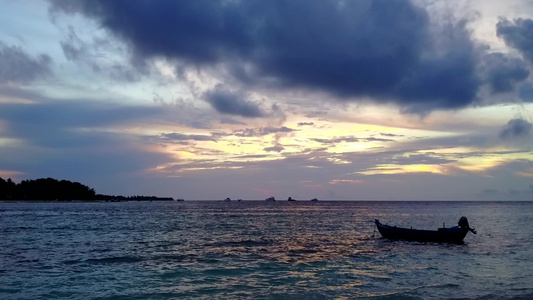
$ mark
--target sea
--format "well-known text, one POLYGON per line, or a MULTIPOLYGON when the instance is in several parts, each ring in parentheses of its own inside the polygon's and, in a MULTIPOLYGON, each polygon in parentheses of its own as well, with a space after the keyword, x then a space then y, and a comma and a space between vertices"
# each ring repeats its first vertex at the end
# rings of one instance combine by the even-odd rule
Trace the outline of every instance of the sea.
POLYGON ((246 201, 238 202, 209 201, 155 202, 66 203, 32 203, 0 202, 0 299, 318 299, 533 299, 533 202, 414 202, 246 201), (478 235, 469 233, 462 245, 391 241, 382 238, 374 225, 375 218, 390 225, 427 229, 456 226, 460 216, 466 216, 478 235))

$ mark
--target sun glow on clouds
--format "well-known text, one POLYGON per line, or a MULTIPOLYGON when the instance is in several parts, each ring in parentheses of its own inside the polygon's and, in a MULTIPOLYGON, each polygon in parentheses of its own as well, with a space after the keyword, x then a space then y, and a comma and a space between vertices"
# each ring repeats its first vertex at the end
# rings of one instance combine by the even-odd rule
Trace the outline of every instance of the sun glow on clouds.
MULTIPOLYGON (((424 154, 430 153, 430 157, 449 161, 436 164, 421 164, 417 163, 407 164, 379 164, 374 167, 364 171, 355 173, 365 175, 382 175, 418 173, 430 173, 444 175, 454 175, 456 170, 460 170, 475 173, 482 173, 482 174, 517 160, 529 161, 533 162, 533 156, 529 153, 506 153, 493 149, 490 150, 459 147, 451 149, 433 149, 430 151, 425 150, 411 153, 411 155, 424 154)), ((528 176, 529 172, 517 172, 523 176, 528 176)))
MULTIPOLYGON (((230 162, 239 163, 264 161, 284 159, 289 156, 324 148, 328 154, 337 154, 363 152, 373 148, 380 147, 384 144, 394 142, 390 136, 382 136, 388 132, 396 131, 398 129, 361 124, 339 123, 317 122, 317 126, 298 127, 296 123, 289 123, 286 128, 295 128, 288 132, 276 132, 264 134, 244 136, 239 134, 240 131, 227 131, 209 140, 209 133, 197 130, 193 133, 181 134, 185 140, 163 141, 159 150, 176 157, 177 164, 185 164, 202 161, 211 161, 211 167, 204 167, 200 169, 220 168, 230 162), (280 151, 268 151, 269 147, 280 146, 280 151)), ((347 164, 351 162, 338 157, 331 156, 326 159, 335 164, 347 164)), ((181 173, 190 170, 198 171, 198 168, 179 169, 181 173)))
POLYGON ((8 138, 0 137, 0 146, 5 147, 11 146, 12 147, 23 146, 23 144, 24 144, 22 140, 14 138, 8 138))
POLYGON ((329 184, 335 185, 338 184, 353 184, 351 185, 358 184, 362 184, 365 182, 362 180, 358 180, 340 179, 335 179, 330 181, 329 180, 329 184))
POLYGON ((23 97, 10 96, 4 95, 0 95, 0 104, 34 104, 37 102, 23 97))
POLYGON ((533 168, 529 168, 529 169, 519 172, 516 173, 520 176, 526 177, 533 178, 533 168))
POLYGON ((502 165, 507 161, 501 157, 492 156, 494 157, 488 157, 474 157, 464 158, 459 160, 456 165, 460 169, 472 172, 483 172, 488 170, 493 169, 502 165))
POLYGON ((415 173, 429 173, 440 174, 442 175, 447 174, 446 167, 437 165, 427 165, 421 164, 405 165, 383 164, 379 164, 374 168, 358 173, 364 175, 393 175, 415 173))
POLYGON ((5 179, 10 178, 16 178, 20 175, 25 174, 22 172, 16 171, 4 170, 0 170, 0 177, 5 179))
MULTIPOLYGON (((236 169, 250 163, 283 160, 296 155, 303 157, 310 162, 320 158, 334 165, 355 165, 356 161, 346 158, 345 155, 378 155, 392 150, 399 153, 390 157, 393 161, 398 159, 401 163, 376 163, 372 166, 353 173, 364 175, 428 173, 443 175, 453 175, 455 169, 471 172, 484 172, 498 167, 507 162, 517 159, 533 160, 529 153, 506 153, 504 148, 486 148, 459 146, 453 147, 442 145, 431 146, 431 140, 440 139, 462 139, 465 133, 459 132, 396 127, 344 122, 330 122, 307 118, 300 118, 296 115, 292 115, 291 120, 286 122, 283 130, 272 127, 264 127, 252 130, 246 125, 230 125, 227 130, 220 126, 216 134, 207 130, 197 129, 180 134, 183 139, 162 141, 154 150, 166 153, 174 157, 176 161, 153 170, 167 173, 173 170, 182 174, 187 172, 217 169, 236 169), (190 164, 202 164, 198 167, 191 167, 190 164), (420 146, 411 146, 414 140, 420 146), (272 148, 279 149, 272 152, 272 148)), ((307 168, 321 168, 324 167, 308 163, 307 168)))

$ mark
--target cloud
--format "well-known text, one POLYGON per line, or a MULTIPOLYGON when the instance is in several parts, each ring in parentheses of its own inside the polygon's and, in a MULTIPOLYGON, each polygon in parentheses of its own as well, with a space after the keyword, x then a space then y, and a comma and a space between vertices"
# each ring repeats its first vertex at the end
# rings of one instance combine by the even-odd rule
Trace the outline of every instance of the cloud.
POLYGON ((212 136, 208 135, 189 135, 177 133, 164 133, 159 136, 160 140, 169 142, 174 141, 187 141, 191 140, 198 141, 215 141, 216 143, 216 138, 212 136))
POLYGON ((533 85, 532 83, 528 83, 523 85, 522 85, 519 90, 519 95, 522 100, 526 102, 533 102, 533 85))
POLYGON ((404 137, 405 135, 394 134, 390 133, 380 133, 381 136, 396 137, 404 137))
POLYGON ((284 133, 289 133, 295 131, 294 129, 289 128, 285 126, 281 126, 283 127, 266 127, 254 129, 250 128, 233 132, 233 135, 240 137, 252 137, 263 136, 271 134, 284 133))
POLYGON ((222 117, 220 120, 221 125, 222 124, 239 125, 245 125, 245 123, 241 122, 238 121, 231 118, 226 117, 222 117))
POLYGON ((312 138, 311 140, 319 143, 326 144, 337 144, 343 142, 349 143, 370 142, 393 142, 395 141, 391 139, 375 138, 376 137, 359 138, 351 136, 347 136, 343 137, 339 137, 328 139, 312 138))
POLYGON ((32 57, 19 47, 6 45, 0 41, 0 82, 13 82, 26 83, 46 76, 52 74, 50 67, 51 59, 48 55, 42 54, 36 57, 32 57))
POLYGON ((394 156, 389 159, 383 160, 387 163, 398 165, 412 165, 416 164, 431 165, 441 165, 457 161, 443 158, 435 157, 430 155, 420 154, 410 154, 403 156, 394 156))
POLYGON ((88 55, 87 52, 87 44, 81 40, 75 32, 73 27, 69 27, 69 32, 68 39, 60 43, 64 55, 68 60, 72 60, 74 61, 79 60, 83 58, 88 55))
MULTIPOLYGON (((148 121, 161 120, 164 109, 142 106, 114 105, 107 103, 92 102, 81 99, 70 99, 70 101, 58 101, 39 96, 26 91, 17 94, 15 90, 6 95, 17 95, 32 102, 27 104, 14 103, 0 104, 0 118, 2 125, 0 132, 0 138, 3 142, 0 152, 0 167, 22 173, 19 179, 46 177, 64 178, 81 181, 103 192, 99 187, 108 187, 109 193, 116 193, 118 184, 114 179, 128 176, 130 180, 156 166, 177 161, 171 154, 154 152, 142 135, 127 130, 131 125, 141 127, 148 121)), ((131 191, 127 186, 122 189, 128 194, 141 191, 131 191)), ((4 90, 0 90, 5 95, 4 90)))
POLYGON ((280 145, 277 145, 275 146, 264 148, 264 151, 269 152, 278 152, 278 153, 284 150, 285 149, 284 147, 280 145))
POLYGON ((53 101, 26 105, 10 104, 0 105, 0 119, 6 122, 8 128, 2 132, 2 136, 25 140, 34 145, 43 147, 56 148, 83 147, 93 144, 97 144, 102 135, 95 133, 99 129, 107 129, 126 124, 137 123, 161 116, 163 109, 157 107, 149 108, 140 106, 112 105, 108 104, 80 101, 53 101))
POLYGON ((0 136, 12 141, 4 144, 0 152, 0 164, 5 168, 22 172, 30 178, 46 177, 67 178, 71 179, 84 178, 106 184, 104 178, 111 179, 119 177, 126 172, 134 172, 147 169, 171 161, 170 155, 145 150, 146 142, 138 136, 127 133, 118 133, 110 128, 127 123, 134 123, 155 113, 145 108, 137 110, 135 108, 121 107, 114 110, 107 106, 97 106, 79 102, 73 103, 10 105, 1 105, 0 118, 6 126, 0 136), (97 130, 103 127, 107 130, 97 130))
POLYGON ((362 139, 366 142, 393 142, 396 140, 391 139, 379 138, 373 137, 370 137, 362 139))
POLYGON ((222 85, 219 85, 212 90, 205 93, 204 96, 205 100, 217 111, 224 114, 236 115, 244 117, 251 118, 260 117, 264 115, 264 114, 257 105, 247 100, 245 95, 241 93, 233 92, 225 89, 222 85))
POLYGON ((66 59, 76 63, 81 66, 88 66, 90 70, 99 76, 105 76, 113 80, 131 82, 138 81, 142 75, 146 75, 149 71, 143 67, 143 64, 137 64, 131 59, 126 61, 124 50, 116 46, 111 42, 103 38, 93 37, 92 41, 86 41, 80 38, 73 27, 69 25, 68 30, 68 35, 66 39, 60 42, 61 48, 66 59), (108 53, 116 53, 116 56, 110 55, 108 53))
POLYGON ((329 184, 335 185, 338 184, 363 184, 364 182, 363 180, 343 179, 334 179, 330 181, 329 180, 329 184))
POLYGON ((532 124, 527 121, 523 119, 512 119, 505 125, 500 134, 500 137, 504 139, 516 137, 522 137, 527 136, 531 133, 532 124))
POLYGON ((337 144, 342 142, 351 143, 355 143, 360 142, 361 139, 360 138, 352 137, 340 137, 336 138, 326 139, 316 138, 309 139, 311 140, 319 143, 326 144, 337 144))
POLYGON ((506 44, 516 49, 521 52, 526 59, 533 63, 533 19, 524 19, 520 18, 510 21, 504 18, 497 23, 497 36, 503 38, 506 44))
MULTIPOLYGON (((111 33, 130 46, 135 57, 147 59, 160 58, 201 69, 222 68, 236 80, 249 85, 269 85, 282 89, 300 89, 323 92, 345 101, 357 101, 370 98, 380 103, 395 103, 408 112, 423 113, 438 109, 459 109, 475 103, 477 94, 485 79, 477 72, 486 50, 473 42, 465 20, 433 22, 425 8, 404 0, 326 1, 321 0, 271 1, 252 0, 246 1, 127 1, 49 0, 51 12, 80 13, 95 20, 111 33)), ((216 110, 223 113, 252 117, 261 116, 260 110, 240 95, 215 90, 207 94, 207 99, 216 110)), ((524 77, 524 70, 516 67, 512 60, 500 70, 494 70, 489 80, 495 91, 504 91, 524 77)))
MULTIPOLYGON (((79 180, 102 192, 99 187, 109 187, 108 192, 117 193, 116 178, 122 178, 127 175, 131 181, 133 174, 138 174, 156 166, 175 161, 175 159, 168 154, 150 151, 143 149, 143 141, 127 135, 118 133, 93 132, 80 135, 80 140, 85 138, 86 142, 78 143, 76 147, 64 147, 57 145, 48 144, 47 148, 35 147, 31 143, 19 145, 5 145, 0 152, 0 165, 8 169, 20 171, 25 178, 37 178, 44 177, 67 178, 71 180, 79 180)), ((122 189, 126 193, 135 193, 135 187, 122 189)), ((22 175, 17 177, 23 179, 22 175)), ((51 136, 52 140, 56 138, 51 136)))
POLYGON ((300 122, 297 124, 299 127, 304 126, 312 126, 315 124, 312 122, 300 122))
POLYGON ((524 61, 520 59, 507 57, 501 53, 496 53, 492 54, 488 54, 484 60, 485 65, 482 71, 483 74, 488 74, 486 79, 491 88, 494 93, 500 93, 513 91, 516 83, 523 81, 528 78, 530 71, 524 66, 526 65, 524 61))

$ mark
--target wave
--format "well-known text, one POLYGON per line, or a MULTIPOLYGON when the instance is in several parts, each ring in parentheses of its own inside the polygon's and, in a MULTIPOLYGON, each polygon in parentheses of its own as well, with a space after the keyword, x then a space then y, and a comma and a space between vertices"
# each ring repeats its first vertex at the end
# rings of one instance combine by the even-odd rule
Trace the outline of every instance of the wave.
POLYGON ((270 240, 255 240, 247 239, 249 240, 233 241, 225 241, 207 245, 208 246, 215 246, 222 247, 226 246, 233 247, 255 247, 268 246, 274 243, 270 240))
POLYGON ((71 265, 74 264, 81 264, 83 263, 95 265, 108 264, 136 263, 146 260, 142 258, 134 256, 115 256, 117 257, 112 257, 96 258, 81 260, 67 260, 63 261, 63 264, 71 265))
POLYGON ((163 255, 158 255, 142 257, 138 256, 113 256, 100 258, 80 259, 66 260, 61 263, 68 265, 83 264, 97 265, 108 264, 124 264, 144 262, 155 261, 171 261, 175 262, 192 261, 199 261, 198 255, 194 254, 161 254, 163 255))

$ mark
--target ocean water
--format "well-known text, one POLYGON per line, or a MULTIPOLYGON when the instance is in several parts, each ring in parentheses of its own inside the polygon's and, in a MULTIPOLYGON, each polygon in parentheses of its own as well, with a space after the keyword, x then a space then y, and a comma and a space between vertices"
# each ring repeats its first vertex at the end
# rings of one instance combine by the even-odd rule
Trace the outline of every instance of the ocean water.
POLYGON ((280 202, 184 202, 61 203, 0 203, 0 299, 533 299, 533 202, 280 202), (434 229, 443 225, 454 226, 462 215, 468 217, 471 226, 477 229, 478 235, 468 234, 463 245, 455 245, 392 241, 382 239, 372 223, 375 217, 384 223, 423 229, 434 229))

